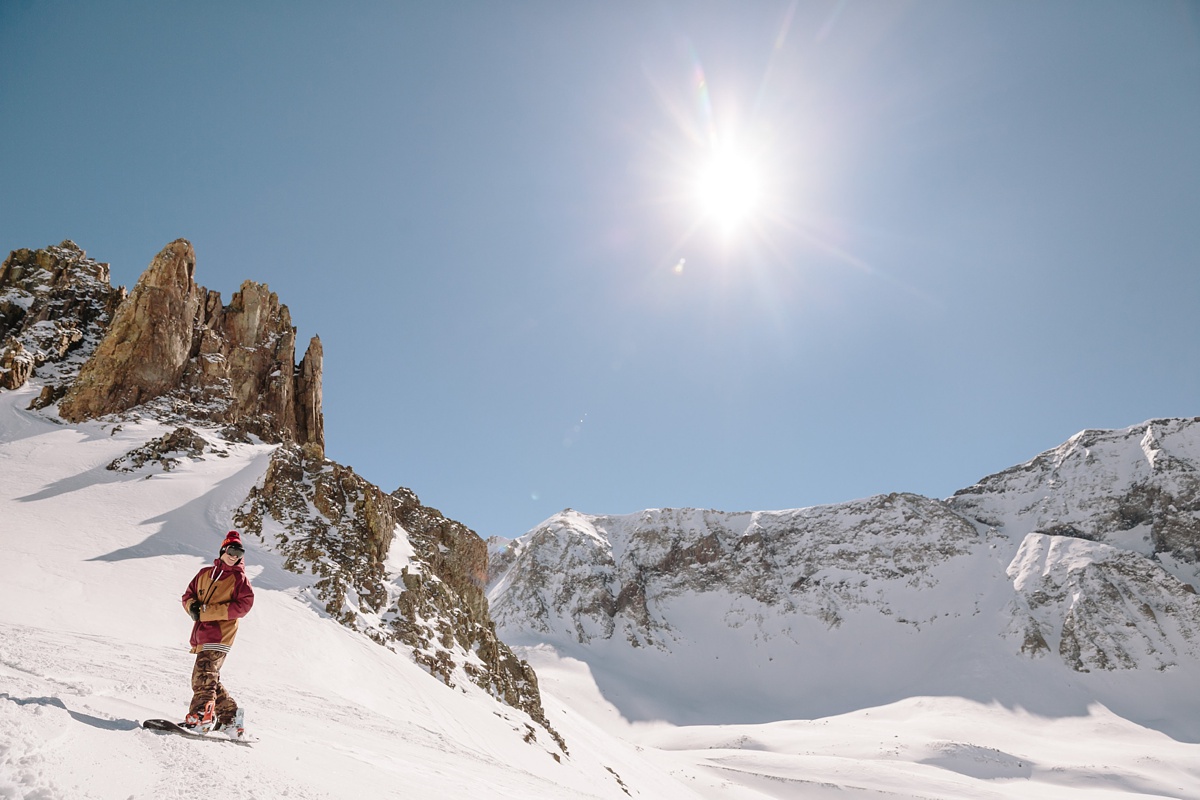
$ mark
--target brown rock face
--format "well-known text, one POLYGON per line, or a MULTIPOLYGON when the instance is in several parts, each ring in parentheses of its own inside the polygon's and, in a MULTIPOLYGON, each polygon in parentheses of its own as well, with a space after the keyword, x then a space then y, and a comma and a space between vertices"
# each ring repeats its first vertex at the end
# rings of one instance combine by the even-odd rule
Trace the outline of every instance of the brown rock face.
POLYGON ((20 341, 14 338, 9 338, 5 343, 4 348, 0 353, 0 388, 9 389, 15 389, 25 385, 33 371, 34 362, 20 341))
POLYGON ((454 668, 461 667, 469 679, 509 705, 523 710, 539 723, 565 753, 566 744, 545 718, 535 671, 498 638, 484 589, 488 573, 487 544, 469 527, 443 516, 439 511, 422 505, 414 491, 400 487, 390 497, 396 502, 396 517, 416 552, 412 563, 400 572, 405 590, 397 599, 398 616, 392 624, 395 637, 412 647, 416 660, 452 686, 454 668), (474 652, 484 665, 473 665, 464 659, 454 660, 454 643, 465 653, 474 652))
POLYGON ((191 351, 194 321, 197 317, 201 295, 194 282, 195 256, 190 243, 177 239, 157 255, 128 298, 118 309, 107 333, 60 405, 60 413, 65 419, 76 422, 127 409, 167 393, 179 385, 191 351))
POLYGON ((305 443, 319 443, 323 448, 324 436, 322 405, 322 377, 323 349, 320 339, 315 336, 310 341, 307 351, 296 369, 295 382, 296 440, 305 443))
POLYGON ((124 288, 113 288, 109 281, 109 266, 88 258, 83 250, 69 240, 56 246, 38 250, 16 249, 0 266, 0 389, 19 389, 35 373, 46 380, 48 393, 53 396, 57 387, 73 379, 86 355, 98 344, 114 311, 125 297, 124 288))
POLYGON ((311 448, 286 445, 275 451, 260 486, 256 486, 235 514, 234 524, 247 535, 259 536, 284 557, 286 570, 316 575, 314 593, 331 617, 386 647, 409 647, 416 662, 451 687, 463 680, 471 681, 508 705, 526 712, 565 753, 567 746, 545 717, 535 672, 498 638, 483 589, 488 559, 486 544, 470 529, 421 504, 413 492, 401 488, 389 495, 345 467, 323 458, 311 448), (412 552, 398 573, 388 562, 389 549, 403 536, 412 552))
POLYGON ((266 285, 247 281, 224 307, 218 294, 195 284, 195 253, 190 243, 180 238, 166 246, 154 259, 126 301, 117 310, 108 331, 59 406, 60 415, 73 422, 122 411, 162 398, 165 406, 188 417, 226 423, 271 442, 292 441, 324 448, 323 419, 321 408, 321 345, 315 336, 299 368, 294 365, 296 333, 287 308, 266 285))

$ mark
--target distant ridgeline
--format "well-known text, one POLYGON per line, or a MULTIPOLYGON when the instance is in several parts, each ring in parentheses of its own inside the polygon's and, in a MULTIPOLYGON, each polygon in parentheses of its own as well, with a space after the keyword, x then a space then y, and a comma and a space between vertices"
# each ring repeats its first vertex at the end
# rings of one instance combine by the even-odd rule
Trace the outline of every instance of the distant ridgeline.
POLYGON ((285 557, 288 569, 317 576, 315 596, 329 615, 387 647, 410 647, 415 660, 448 685, 468 679, 502 701, 528 713, 565 753, 565 743, 546 721, 534 671, 497 638, 483 590, 487 569, 487 546, 472 530, 420 504, 415 494, 403 487, 390 495, 324 456, 321 341, 314 336, 300 362, 295 364, 296 334, 288 309, 266 285, 247 281, 225 306, 219 294, 195 284, 196 257, 190 242, 179 238, 161 250, 130 292, 110 286, 109 265, 93 261, 71 240, 40 250, 16 250, 0 265, 0 391, 41 384, 41 392, 29 405, 73 422, 101 418, 118 420, 146 416, 178 426, 172 433, 149 442, 110 465, 113 470, 136 469, 152 461, 169 470, 180 455, 203 458, 214 440, 278 443, 266 472, 230 521, 285 557), (414 552, 398 575, 386 568, 395 537, 406 536, 414 552))
POLYGON ((815 718, 920 695, 956 695, 1052 713, 1076 713, 1097 701, 1125 715, 1191 737, 1200 736, 1194 688, 1200 677, 1200 419, 1157 419, 1117 431, 1084 431, 1058 447, 941 500, 900 493, 805 509, 735 513, 664 508, 619 516, 596 516, 565 510, 515 541, 493 540, 489 600, 501 634, 512 643, 547 643, 591 664, 600 684, 619 688, 634 679, 643 690, 638 698, 614 701, 630 719, 666 719, 681 725, 815 718))

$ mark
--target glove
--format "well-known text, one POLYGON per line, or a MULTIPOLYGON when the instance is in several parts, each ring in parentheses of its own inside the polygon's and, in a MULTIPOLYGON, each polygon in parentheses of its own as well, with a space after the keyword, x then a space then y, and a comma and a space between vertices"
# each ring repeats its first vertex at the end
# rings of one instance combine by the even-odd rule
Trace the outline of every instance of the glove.
POLYGON ((194 600, 189 607, 189 613, 194 621, 199 622, 200 620, 200 614, 201 604, 199 600, 194 600))

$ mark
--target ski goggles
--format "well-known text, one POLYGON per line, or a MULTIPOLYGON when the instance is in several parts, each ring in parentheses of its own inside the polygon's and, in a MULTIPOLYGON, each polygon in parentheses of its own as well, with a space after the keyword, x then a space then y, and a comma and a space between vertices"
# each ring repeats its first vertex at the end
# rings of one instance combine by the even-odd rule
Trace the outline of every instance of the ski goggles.
POLYGON ((243 547, 239 545, 231 543, 225 547, 225 552, 237 558, 243 557, 245 551, 243 547))

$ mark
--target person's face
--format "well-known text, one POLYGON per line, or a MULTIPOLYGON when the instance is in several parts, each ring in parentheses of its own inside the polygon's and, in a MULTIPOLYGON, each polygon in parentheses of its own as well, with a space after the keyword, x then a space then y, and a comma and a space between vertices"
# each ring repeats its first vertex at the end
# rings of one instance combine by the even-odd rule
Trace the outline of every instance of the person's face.
POLYGON ((231 545, 226 547, 224 552, 221 556, 221 560, 229 566, 235 565, 244 555, 244 550, 236 545, 231 545))

